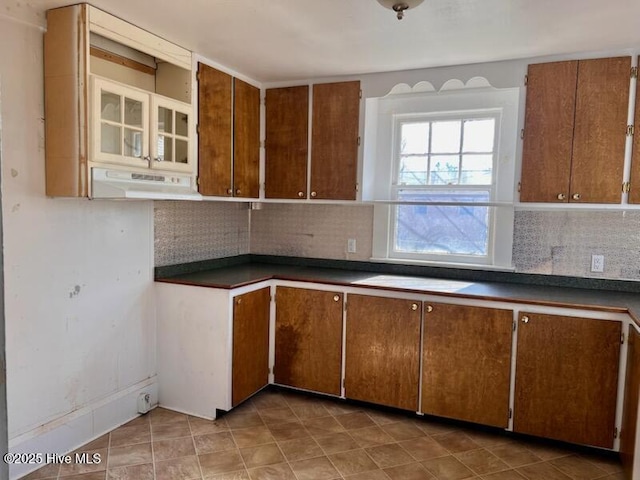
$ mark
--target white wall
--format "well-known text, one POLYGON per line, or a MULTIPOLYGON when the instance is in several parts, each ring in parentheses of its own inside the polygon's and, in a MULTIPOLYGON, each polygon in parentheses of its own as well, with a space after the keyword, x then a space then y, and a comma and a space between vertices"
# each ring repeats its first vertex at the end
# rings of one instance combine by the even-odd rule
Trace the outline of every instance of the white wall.
MULTIPOLYGON (((64 452, 111 429, 135 415, 135 395, 139 389, 155 389, 155 316, 153 296, 153 202, 119 202, 45 198, 44 193, 44 172, 42 34, 40 29, 0 16, 0 80, 2 99, 3 152, 2 159, 2 192, 4 239, 8 405, 10 449, 16 451, 48 447, 64 452), (73 425, 74 434, 55 434, 73 425)), ((12 477, 24 472, 13 470, 12 477)))

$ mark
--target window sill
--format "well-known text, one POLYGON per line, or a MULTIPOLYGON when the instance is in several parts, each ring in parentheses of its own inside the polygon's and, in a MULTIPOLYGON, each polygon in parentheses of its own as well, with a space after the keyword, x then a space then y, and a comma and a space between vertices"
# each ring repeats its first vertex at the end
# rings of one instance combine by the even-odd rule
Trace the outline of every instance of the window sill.
POLYGON ((462 269, 507 272, 515 272, 515 267, 508 267, 483 264, 474 264, 464 263, 446 262, 406 259, 402 259, 379 257, 371 257, 370 262, 406 265, 413 265, 437 267, 462 269))

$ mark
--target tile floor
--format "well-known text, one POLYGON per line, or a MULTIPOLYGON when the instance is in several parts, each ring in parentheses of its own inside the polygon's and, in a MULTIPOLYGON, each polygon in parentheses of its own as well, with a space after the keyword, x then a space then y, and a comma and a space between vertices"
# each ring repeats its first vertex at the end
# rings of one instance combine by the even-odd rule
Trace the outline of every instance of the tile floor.
POLYGON ((495 480, 564 480, 623 479, 619 463, 613 459, 482 431, 378 411, 333 400, 316 398, 287 392, 265 391, 215 422, 207 421, 159 408, 120 427, 80 449, 85 452, 100 453, 104 461, 96 465, 49 465, 24 478, 30 480, 194 480, 198 479, 225 480, 418 480, 427 479, 450 480, 474 479, 495 480))

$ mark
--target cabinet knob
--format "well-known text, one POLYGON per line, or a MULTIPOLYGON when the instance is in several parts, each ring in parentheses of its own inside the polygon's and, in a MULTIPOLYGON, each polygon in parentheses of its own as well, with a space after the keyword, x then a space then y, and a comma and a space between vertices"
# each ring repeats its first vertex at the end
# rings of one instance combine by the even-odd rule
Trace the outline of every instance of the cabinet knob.
POLYGON ((230 195, 233 193, 233 190, 230 188, 227 189, 227 194, 230 195))
POLYGON ((237 194, 235 195, 240 195, 241 193, 241 189, 236 189, 235 193, 237 194))
POLYGON ((411 306, 412 311, 416 311, 418 309, 418 305, 415 303, 414 302, 411 306))
POLYGON ((163 160, 159 157, 155 157, 154 160, 156 162, 160 162, 163 160))
POLYGON ((581 196, 581 194, 577 193, 576 193, 572 195, 573 200, 580 200, 581 196))
POLYGON ((566 195, 562 193, 561 193, 557 195, 557 199, 560 200, 564 200, 566 199, 566 195))
POLYGON ((298 193, 298 197, 300 197, 300 198, 304 197, 304 192, 300 191, 298 193))
POLYGON ((334 302, 338 302, 340 300, 340 296, 336 294, 333 298, 334 302))
POLYGON ((317 196, 317 192, 313 191, 311 193, 311 197, 315 197, 317 196))
POLYGON ((236 304, 239 305, 242 303, 242 299, 240 298, 236 298, 236 304))
POLYGON ((148 154, 147 156, 144 156, 143 159, 144 160, 148 162, 152 161, 151 160, 151 158, 148 154))
POLYGON ((427 313, 431 313, 433 311, 433 307, 431 305, 427 305, 426 309, 427 313))
POLYGON ((521 319, 522 322, 524 323, 528 323, 529 321, 529 317, 527 316, 523 316, 521 319))

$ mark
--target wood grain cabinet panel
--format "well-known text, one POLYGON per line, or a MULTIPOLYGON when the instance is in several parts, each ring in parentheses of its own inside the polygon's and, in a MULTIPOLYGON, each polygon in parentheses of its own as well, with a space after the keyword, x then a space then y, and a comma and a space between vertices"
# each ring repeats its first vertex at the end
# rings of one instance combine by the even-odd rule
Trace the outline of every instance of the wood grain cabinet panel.
POLYGON ((198 169, 199 191, 202 195, 211 196, 231 196, 233 192, 232 146, 232 76, 204 64, 198 63, 198 117, 199 133, 198 138, 199 146, 198 169))
POLYGON ((568 202, 573 139, 575 104, 575 95, 577 83, 578 61, 567 61, 529 65, 526 100, 525 131, 523 147, 522 173, 520 197, 521 202, 568 202))
POLYGON ((343 296, 341 293, 285 287, 277 287, 276 299, 275 367, 274 365, 275 383, 313 391, 335 395, 341 395, 343 296))
POLYGON ((629 203, 637 204, 640 203, 640 82, 637 82, 636 92, 635 119, 635 130, 633 142, 633 147, 631 171, 630 182, 629 203))
POLYGON ((620 445, 620 454, 624 470, 628 478, 632 478, 633 465, 635 456, 635 452, 638 412, 638 407, 640 396, 640 335, 632 325, 629 332, 627 358, 626 375, 620 445))
POLYGON ((270 287, 261 289, 234 297, 233 316, 232 404, 236 406, 268 384, 270 295, 270 287))
POLYGON ((631 65, 631 57, 619 57, 590 60, 580 60, 578 67, 578 80, 571 175, 571 201, 591 203, 620 203, 623 174, 629 99, 629 80, 631 65))
POLYGON ((606 448, 613 448, 621 332, 621 322, 562 316, 527 313, 523 312, 519 316, 515 384, 514 431, 537 436, 569 442, 606 448))
POLYGON ((429 414, 503 428, 507 428, 509 420, 509 403, 513 322, 513 311, 479 307, 428 303, 425 308, 423 338, 422 411, 429 414))
POLYGON ((345 375, 345 392, 347 398, 414 411, 418 409, 421 315, 421 303, 408 300, 348 294, 347 309, 345 375))
POLYGON ((307 197, 308 130, 309 120, 309 86, 304 86, 270 89, 266 90, 266 121, 265 198, 275 198, 301 199, 307 197))
POLYGON ((312 150, 311 159, 311 197, 316 199, 355 200, 357 188, 357 167, 360 100, 360 81, 324 84, 317 84, 313 86, 312 150))
POLYGON ((260 90, 253 86, 234 77, 234 145, 233 172, 234 196, 238 197, 253 198, 259 197, 260 147, 260 90))

